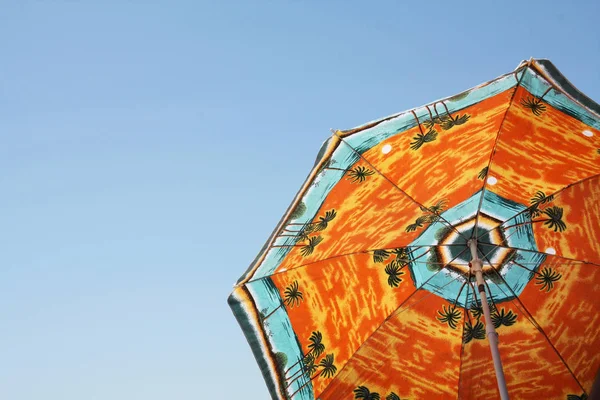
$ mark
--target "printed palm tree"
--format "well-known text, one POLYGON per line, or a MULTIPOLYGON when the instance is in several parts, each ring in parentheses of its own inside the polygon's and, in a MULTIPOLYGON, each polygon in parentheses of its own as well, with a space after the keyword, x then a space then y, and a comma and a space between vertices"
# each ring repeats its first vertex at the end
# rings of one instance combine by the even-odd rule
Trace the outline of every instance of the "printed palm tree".
POLYGON ((398 287, 402 280, 400 277, 405 273, 401 271, 402 267, 395 261, 388 263, 385 268, 385 272, 388 276, 388 284, 392 287, 398 287))
POLYGON ((325 349, 325 345, 322 342, 322 333, 319 331, 313 331, 310 336, 309 339, 309 343, 308 347, 310 351, 310 354, 314 355, 315 358, 320 356, 320 355, 324 353, 325 349))
POLYGON ((442 199, 436 203, 432 205, 428 208, 423 206, 420 207, 421 211, 425 212, 426 214, 425 216, 427 220, 426 223, 431 223, 435 222, 440 218, 439 214, 440 214, 445 210, 447 206, 448 200, 442 199))
POLYGON ((540 216, 542 211, 539 209, 540 205, 548 203, 554 201, 554 195, 547 196, 541 191, 537 191, 535 195, 530 200, 531 205, 529 208, 529 215, 533 218, 540 216))
POLYGON ((409 253, 409 249, 404 247, 400 247, 392 250, 393 253, 399 258, 404 258, 408 257, 409 253))
POLYGON ((294 237, 295 242, 298 243, 304 241, 309 240, 309 235, 314 232, 315 228, 315 225, 311 224, 304 226, 297 234, 293 235, 279 235, 282 236, 290 236, 294 237))
POLYGON ((278 310, 282 307, 288 307, 292 308, 295 306, 299 306, 303 299, 303 293, 299 289, 299 285, 296 280, 284 289, 284 295, 283 300, 278 307, 273 310, 272 312, 265 316, 262 320, 265 321, 278 310))
MULTIPOLYGON (((306 223, 290 223, 287 228, 282 231, 286 233, 279 233, 279 237, 290 237, 294 238, 295 243, 303 242, 308 240, 310 242, 302 246, 301 252, 303 256, 311 255, 314 250, 314 247, 322 241, 322 237, 318 236, 317 239, 308 237, 310 234, 316 232, 325 230, 330 222, 338 215, 335 209, 330 210, 325 212, 325 216, 320 216, 317 221, 306 223), (300 230, 292 230, 289 228, 300 228, 300 230)), ((293 245, 276 245, 272 247, 293 247, 293 245)))
MULTIPOLYGON (((429 114, 430 118, 430 119, 425 121, 423 124, 427 129, 432 129, 435 125, 436 124, 441 124, 443 121, 443 117, 442 117, 438 114, 436 109, 436 116, 433 116, 433 115, 429 106, 425 106, 429 114)), ((435 109, 435 104, 434 107, 435 109)))
POLYGON ((438 102, 444 107, 446 114, 440 116, 437 109, 437 101, 433 106, 436 116, 434 117, 431 112, 428 106, 427 109, 430 115, 431 120, 427 121, 429 126, 433 126, 435 124, 439 124, 443 130, 449 130, 455 126, 464 124, 470 119, 470 115, 466 114, 461 117, 458 113, 454 118, 451 114, 449 110, 444 101, 438 102))
POLYGON ((336 373, 337 372, 337 368, 334 363, 334 354, 332 353, 333 354, 328 354, 320 361, 319 365, 322 369, 320 372, 319 376, 320 376, 326 379, 333 377, 336 373))
POLYGON ((552 195, 546 196, 544 192, 538 190, 535 194, 530 200, 531 204, 543 204, 548 203, 554 200, 554 195, 552 195))
POLYGON ((489 167, 487 166, 480 171, 478 175, 478 179, 484 180, 488 173, 488 171, 489 167))
MULTIPOLYGON (((483 314, 483 310, 482 305, 479 305, 479 303, 472 303, 470 308, 471 314, 472 314, 474 318, 479 319, 483 314)), ((488 306, 491 314, 492 314, 496 311, 496 307, 494 303, 488 302, 488 306)))
MULTIPOLYGON (((402 268, 408 265, 411 261, 408 255, 404 255, 406 256, 397 256, 396 261, 395 259, 396 264, 400 266, 402 268)), ((420 255, 419 257, 421 257, 420 255)))
POLYGON ((394 248, 396 249, 389 250, 383 249, 373 250, 373 263, 382 263, 388 259, 392 255, 396 258, 392 261, 399 265, 398 266, 402 268, 410 263, 410 251, 406 248, 394 248))
POLYGON ((294 238, 295 242, 297 243, 301 241, 307 240, 309 234, 314 232, 315 228, 314 229, 315 223, 288 223, 287 227, 283 228, 281 232, 278 236, 281 237, 290 237, 294 238))
POLYGON ((417 150, 426 143, 432 142, 436 140, 438 133, 433 129, 429 129, 424 135, 422 132, 418 133, 414 138, 413 136, 413 142, 410 143, 410 149, 415 150, 417 150))
POLYGON ((440 123, 432 119, 431 120, 427 120, 423 122, 423 125, 429 130, 431 130, 434 126, 436 123, 440 123))
POLYGON ((562 232, 566 230, 567 226, 562 219, 563 217, 563 208, 555 206, 551 206, 553 207, 548 207, 540 211, 547 217, 547 218, 520 223, 507 226, 502 229, 506 230, 513 227, 517 227, 529 224, 538 223, 542 223, 550 229, 552 229, 556 232, 562 232))
POLYGON ((384 262, 390 255, 390 251, 389 253, 387 250, 380 249, 382 250, 374 250, 373 253, 373 262, 378 263, 384 262))
POLYGON ((315 356, 309 353, 302 361, 302 365, 298 371, 286 379, 290 381, 285 386, 289 388, 293 383, 299 379, 304 376, 308 376, 309 377, 316 373, 318 366, 315 362, 316 361, 315 356))
POLYGON ((312 357, 313 361, 322 354, 323 354, 325 350, 325 346, 322 342, 322 333, 319 331, 313 331, 309 338, 309 343, 308 347, 309 351, 304 357, 304 359, 301 359, 291 366, 285 371, 286 374, 295 366, 301 362, 308 357, 312 357))
POLYGON ((427 216, 421 216, 417 218, 413 224, 409 224, 404 231, 408 232, 412 232, 417 230, 418 229, 424 227, 422 226, 430 220, 427 216))
POLYGON ((318 220, 313 222, 295 223, 289 223, 284 231, 290 232, 296 235, 303 231, 310 233, 317 231, 321 231, 327 228, 329 222, 331 222, 337 215, 336 209, 332 209, 325 212, 325 216, 318 217, 318 220), (295 230, 291 230, 289 228, 300 229, 300 231, 295 230))
POLYGON ((291 308, 299 305, 303 299, 303 293, 299 289, 299 285, 297 281, 295 281, 284 290, 284 300, 285 304, 291 308))
MULTIPOLYGON (((395 260, 398 265, 403 268, 411 262, 410 256, 412 252, 407 248, 397 248, 393 250, 393 252, 396 256, 395 260)), ((416 258, 417 259, 425 255, 427 253, 424 253, 424 254, 416 258)))
POLYGON ((302 390, 313 380, 317 377, 320 377, 326 379, 332 378, 337 372, 337 368, 334 363, 334 353, 328 354, 322 359, 320 361, 318 365, 321 369, 318 373, 315 373, 312 377, 293 393, 289 397, 293 398, 295 394, 302 390))
POLYGON ((521 104, 526 108, 530 110, 534 115, 538 116, 542 115, 542 113, 546 111, 546 105, 542 103, 542 99, 540 97, 540 99, 533 97, 527 96, 527 98, 525 99, 521 99, 521 104))
POLYGON ((466 321, 465 323, 463 335, 463 343, 469 343, 473 339, 485 339, 485 329, 483 324, 481 321, 477 320, 475 324, 476 325, 472 325, 471 321, 466 321))
POLYGON ((309 377, 316 372, 317 366, 315 363, 315 358, 309 354, 303 358, 298 370, 292 374, 288 377, 286 377, 286 382, 287 380, 286 387, 288 388, 292 386, 292 384, 301 378, 309 377))
MULTIPOLYGON (((542 103, 543 100, 546 95, 553 87, 549 87, 539 98, 527 96, 527 98, 521 100, 521 104, 526 108, 531 110, 534 115, 539 116, 546 111, 546 105, 542 103)), ((555 90, 554 89, 555 93, 560 93, 555 90)))
POLYGON ((335 209, 330 209, 332 210, 326 211, 325 216, 321 216, 318 221, 315 225, 315 231, 321 231, 327 228, 329 222, 331 222, 337 215, 337 213, 335 209))
POLYGON ((366 400, 380 400, 380 396, 379 393, 375 392, 371 392, 366 386, 359 386, 353 391, 355 400, 359 399, 366 400))
POLYGON ((318 367, 315 363, 315 358, 316 357, 311 354, 309 354, 304 362, 303 368, 305 373, 309 376, 311 376, 317 371, 318 367))
POLYGON ((348 179, 353 183, 357 183, 364 182, 367 178, 369 176, 373 175, 375 172, 365 167, 361 166, 357 166, 347 171, 348 179))
POLYGON ((355 166, 349 169, 335 168, 330 166, 334 163, 325 163, 321 168, 321 170, 327 169, 328 170, 340 171, 347 175, 347 178, 353 183, 359 183, 364 182, 367 178, 375 173, 375 172, 363 166, 355 166))
POLYGON ((322 242, 323 238, 320 236, 312 236, 314 237, 310 237, 307 243, 301 247, 300 252, 303 257, 306 257, 314 252, 316 246, 322 242))
POLYGON ((469 120, 470 116, 470 115, 466 114, 462 115, 456 114, 455 118, 454 116, 449 115, 445 118, 441 124, 442 129, 444 130, 448 130, 454 127, 455 126, 461 125, 465 123, 469 120))
POLYGON ((445 210, 449 201, 446 199, 441 199, 433 205, 429 207, 429 209, 424 211, 428 211, 434 213, 439 214, 445 210))
POLYGON ((442 311, 437 311, 438 314, 437 319, 442 323, 447 323, 451 329, 457 329, 457 324, 461 317, 461 313, 454 305, 447 307, 442 305, 442 311))
POLYGON ((541 211, 549 218, 543 220, 545 226, 546 224, 549 229, 553 229, 555 231, 563 232, 567 228, 566 224, 562 221, 563 213, 563 209, 557 206, 551 206, 541 211))
POLYGON ((536 277, 536 285, 542 285, 540 289, 541 291, 546 290, 547 293, 554 288, 554 282, 557 282, 563 276, 550 268, 545 267, 536 277))
POLYGON ((503 307, 501 310, 496 312, 492 314, 491 319, 492 317, 492 322, 495 328, 498 328, 503 325, 506 326, 510 326, 515 324, 517 317, 510 309, 507 313, 503 307))

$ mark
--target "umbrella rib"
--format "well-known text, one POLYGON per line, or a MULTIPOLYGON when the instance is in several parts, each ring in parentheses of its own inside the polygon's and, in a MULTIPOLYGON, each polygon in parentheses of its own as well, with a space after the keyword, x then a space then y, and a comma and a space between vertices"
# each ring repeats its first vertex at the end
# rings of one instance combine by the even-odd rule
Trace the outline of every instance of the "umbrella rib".
POLYGON ((354 152, 378 174, 390 183, 394 187, 415 204, 440 218, 440 220, 466 240, 467 238, 453 226, 450 222, 445 219, 438 213, 434 212, 428 207, 420 203, 415 199, 403 190, 395 183, 380 171, 372 164, 359 152, 355 149, 336 133, 333 134, 338 137, 342 143, 346 144, 350 149, 354 152))
POLYGON ((528 61, 525 68, 523 68, 521 75, 516 84, 505 113, 498 129, 487 167, 483 185, 481 191, 481 195, 476 213, 475 229, 473 231, 471 239, 478 237, 478 227, 479 217, 483 203, 485 193, 487 186, 487 177, 489 176, 490 170, 502 130, 508 114, 513 104, 518 88, 519 88, 524 77, 527 69, 531 66, 531 61, 528 61))
MULTIPOLYGON (((586 392, 583 386, 571 369, 558 350, 554 345, 543 329, 536 320, 510 286, 502 276, 497 270, 493 268, 493 270, 496 274, 501 280, 508 289, 510 293, 518 303, 521 307, 523 312, 526 316, 527 320, 541 333, 548 343, 552 348, 573 378, 577 383, 585 394, 586 392)), ((503 290, 501 286, 495 283, 498 288, 502 291, 504 295, 508 297, 507 293, 503 290)))
MULTIPOLYGON (((594 179, 600 177, 600 172, 599 174, 592 175, 570 184, 545 197, 554 197, 555 199, 559 196, 566 190, 574 186, 594 179)), ((484 232, 482 235, 478 236, 478 239, 488 233, 501 227, 506 223, 516 218, 524 213, 529 212, 533 208, 540 204, 532 204, 532 205, 521 211, 510 218, 503 222, 499 225, 489 230, 484 232)))
MULTIPOLYGON (((434 294, 435 293, 429 292, 419 300, 406 309, 399 311, 407 302, 410 299, 420 290, 443 270, 442 268, 434 274, 413 291, 400 305, 385 318, 382 322, 363 342, 346 361, 346 362, 334 379, 330 381, 320 394, 324 393, 334 380, 339 377, 349 364, 352 359, 369 340, 373 335, 383 327, 387 321, 399 314, 409 309, 420 302, 424 299, 434 294)), ((462 255, 468 248, 463 249, 456 257, 449 261, 446 265, 450 264, 454 260, 462 255)), ((457 280, 460 276, 460 275, 445 284, 442 288, 457 280)))
MULTIPOLYGON (((325 258, 309 262, 287 269, 283 271, 275 272, 271 274, 248 280, 246 283, 249 283, 262 280, 294 270, 312 265, 321 262, 332 260, 338 258, 370 253, 376 250, 393 250, 398 247, 390 247, 392 248, 376 249, 370 249, 354 252, 330 256, 325 258)), ((462 247, 465 245, 459 244, 448 244, 450 245, 436 246, 431 245, 413 246, 406 246, 406 248, 412 249, 410 253, 422 248, 433 247, 462 247)), ((420 261, 416 260, 409 261, 412 263, 426 263, 426 261, 420 261)), ((445 263, 430 263, 435 264, 446 265, 445 263)), ((457 265, 463 265, 462 263, 457 265)))

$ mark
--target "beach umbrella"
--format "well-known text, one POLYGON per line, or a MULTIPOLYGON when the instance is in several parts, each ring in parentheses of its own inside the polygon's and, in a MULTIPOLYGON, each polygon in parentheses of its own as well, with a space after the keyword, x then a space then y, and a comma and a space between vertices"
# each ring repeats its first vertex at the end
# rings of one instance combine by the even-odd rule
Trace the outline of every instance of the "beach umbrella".
POLYGON ((236 284, 228 301, 255 355, 273 399, 509 399, 587 399, 600 364, 600 106, 581 93, 547 60, 528 60, 508 74, 451 97, 345 131, 337 131, 323 144, 311 173, 258 256, 236 284))

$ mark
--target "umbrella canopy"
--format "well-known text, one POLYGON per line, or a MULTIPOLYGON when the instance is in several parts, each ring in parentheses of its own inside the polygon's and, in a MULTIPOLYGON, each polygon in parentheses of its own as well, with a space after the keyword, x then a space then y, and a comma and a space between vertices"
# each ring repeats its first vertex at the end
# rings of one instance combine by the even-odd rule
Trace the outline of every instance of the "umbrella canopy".
POLYGON ((336 131, 322 147, 313 170, 259 255, 235 286, 228 301, 247 338, 274 399, 497 399, 499 390, 485 330, 493 346, 496 330, 508 394, 517 399, 584 399, 589 393, 600 364, 600 107, 572 86, 548 60, 529 60, 507 75, 448 98, 347 131, 336 131))

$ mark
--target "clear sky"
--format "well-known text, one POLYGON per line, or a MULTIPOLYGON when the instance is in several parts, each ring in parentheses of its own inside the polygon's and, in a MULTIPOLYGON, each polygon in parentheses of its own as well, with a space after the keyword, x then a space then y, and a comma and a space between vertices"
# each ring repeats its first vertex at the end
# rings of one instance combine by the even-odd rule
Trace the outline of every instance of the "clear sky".
POLYGON ((166 1, 0 1, 0 356, 0 398, 9 400, 116 400, 267 399, 268 393, 249 348, 225 300, 233 285, 260 249, 308 173, 322 141, 330 135, 329 128, 345 129, 456 93, 514 69, 522 59, 548 57, 582 92, 600 101, 600 1, 451 2, 447 1, 166 1))

